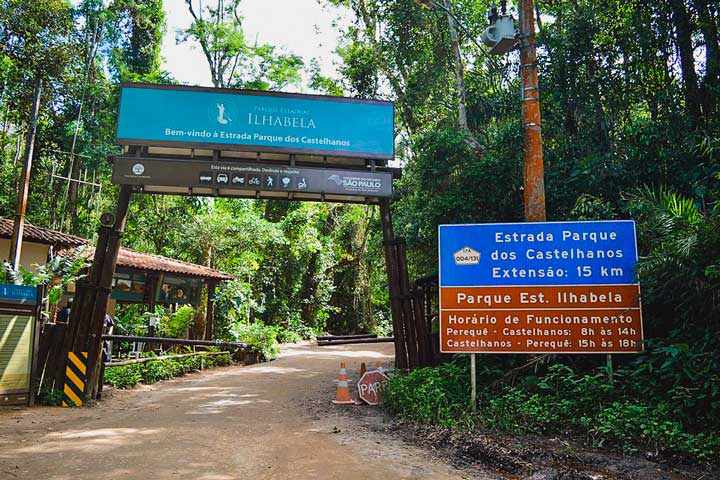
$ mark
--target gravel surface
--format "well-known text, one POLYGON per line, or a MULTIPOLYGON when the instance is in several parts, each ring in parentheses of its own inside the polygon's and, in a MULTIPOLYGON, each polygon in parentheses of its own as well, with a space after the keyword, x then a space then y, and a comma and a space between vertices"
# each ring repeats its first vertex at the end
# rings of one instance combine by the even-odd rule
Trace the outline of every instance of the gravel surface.
POLYGON ((340 361, 346 362, 352 386, 358 380, 361 361, 372 367, 381 360, 385 368, 392 368, 393 344, 375 344, 322 347, 303 344, 284 346, 279 360, 264 364, 224 367, 129 390, 116 391, 113 396, 89 408, 69 409, 47 407, 0 409, 0 479, 171 479, 188 478, 204 480, 267 479, 353 479, 600 480, 701 480, 720 479, 719 471, 681 462, 656 459, 652 451, 633 456, 588 449, 571 437, 516 436, 489 431, 457 432, 441 428, 404 423, 384 412, 381 408, 364 405, 332 405, 340 361))
POLYGON ((90 408, 66 409, 45 407, 0 410, 0 479, 162 479, 189 478, 205 480, 256 479, 423 479, 501 478, 453 466, 425 448, 407 442, 384 425, 391 419, 369 407, 331 405, 340 361, 345 361, 355 380, 361 361, 373 366, 378 359, 391 366, 392 344, 326 346, 296 345, 284 347, 280 358, 270 363, 220 368, 125 391, 118 391, 111 397, 90 408))

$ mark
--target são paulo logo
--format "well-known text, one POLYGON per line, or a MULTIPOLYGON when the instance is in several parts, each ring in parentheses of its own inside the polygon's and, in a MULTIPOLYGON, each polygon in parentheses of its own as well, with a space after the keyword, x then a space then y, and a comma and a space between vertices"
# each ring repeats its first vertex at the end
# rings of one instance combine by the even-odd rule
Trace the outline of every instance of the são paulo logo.
POLYGON ((382 183, 380 179, 368 177, 352 176, 341 176, 337 174, 332 174, 327 180, 334 182, 336 186, 341 187, 341 186, 351 190, 360 189, 377 190, 382 187, 382 183))
POLYGON ((467 246, 454 253, 454 260, 456 265, 478 265, 480 261, 480 252, 479 252, 467 246))

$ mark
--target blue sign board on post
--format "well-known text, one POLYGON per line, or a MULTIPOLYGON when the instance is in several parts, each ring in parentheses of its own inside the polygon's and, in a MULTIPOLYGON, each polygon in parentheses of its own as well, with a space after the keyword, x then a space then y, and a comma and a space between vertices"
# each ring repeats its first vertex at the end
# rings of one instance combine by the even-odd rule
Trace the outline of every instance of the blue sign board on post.
POLYGON ((392 159, 394 154, 394 108, 392 102, 324 96, 163 85, 124 84, 122 88, 116 140, 121 144, 182 146, 249 151, 268 151, 376 159, 392 159))
POLYGON ((634 271, 637 255, 634 221, 598 221, 594 222, 560 222, 459 225, 443 225, 439 227, 440 285, 440 326, 441 352, 535 353, 540 352, 590 353, 633 352, 641 349, 642 327, 638 284, 634 271))

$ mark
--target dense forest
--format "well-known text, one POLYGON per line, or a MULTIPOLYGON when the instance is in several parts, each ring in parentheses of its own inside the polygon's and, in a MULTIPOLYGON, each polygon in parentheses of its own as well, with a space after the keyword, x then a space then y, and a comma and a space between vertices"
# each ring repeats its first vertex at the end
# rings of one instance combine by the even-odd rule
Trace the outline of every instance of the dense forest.
MULTIPOLYGON (((646 350, 642 355, 616 359, 615 387, 597 379, 604 357, 544 358, 525 370, 526 357, 486 355, 481 361, 483 409, 475 421, 494 427, 539 432, 552 431, 553 419, 566 418, 595 442, 631 448, 639 443, 703 458, 720 456, 720 351, 718 307, 720 300, 720 213, 718 209, 720 138, 720 2, 713 0, 542 0, 535 2, 548 216, 550 220, 636 219, 638 226, 646 350), (519 428, 507 414, 518 411, 526 420, 519 428)), ((323 76, 314 61, 244 38, 241 0, 186 1, 195 22, 176 41, 200 46, 214 86, 279 90, 290 87, 310 92, 394 100, 396 107, 397 158, 403 168, 393 212, 397 233, 407 239, 411 277, 437 274, 437 224, 523 220, 523 173, 517 53, 492 57, 479 42, 491 0, 319 0, 325 8, 342 10, 351 20, 338 32, 340 61, 335 78, 323 76)), ((165 18, 162 0, 88 0, 72 3, 62 0, 5 0, 0 3, 0 217, 13 217, 17 183, 35 94, 41 98, 28 209, 29 222, 92 238, 97 229, 99 213, 112 207, 117 188, 110 184, 107 157, 119 151, 113 141, 119 81, 176 82, 161 66, 165 18)), ((244 319, 294 326, 298 332, 388 331, 389 311, 378 214, 374 207, 152 196, 135 196, 123 245, 219 268, 238 277, 219 292, 223 335, 244 319)), ((445 423, 460 423, 457 405, 465 393, 464 364, 461 358, 441 376, 435 368, 403 377, 390 390, 392 407, 413 419, 445 423), (429 384, 444 390, 440 405, 426 405, 429 384)))

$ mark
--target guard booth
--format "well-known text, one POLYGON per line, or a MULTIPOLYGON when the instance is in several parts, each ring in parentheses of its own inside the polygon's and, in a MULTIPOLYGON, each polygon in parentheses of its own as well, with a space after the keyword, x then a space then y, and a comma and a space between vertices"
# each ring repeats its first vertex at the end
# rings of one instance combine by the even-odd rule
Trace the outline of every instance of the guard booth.
MULTIPOLYGON (((205 309, 205 331, 194 331, 195 338, 212 339, 214 328, 214 297, 217 286, 223 282, 233 279, 234 277, 221 271, 171 258, 139 252, 122 247, 119 252, 115 271, 112 282, 109 308, 114 308, 114 304, 146 304, 149 311, 154 312, 156 305, 175 307, 186 304, 196 307, 200 305, 203 288, 207 291, 205 309)), ((151 324, 148 330, 149 336, 153 336, 151 324)))
POLYGON ((34 287, 5 284, 0 284, 0 337, 0 405, 32 405, 34 397, 31 393, 31 379, 37 347, 37 333, 41 320, 40 316, 42 295, 41 289, 34 287))
POLYGON ((339 97, 168 85, 125 83, 122 87, 117 129, 117 143, 123 147, 123 153, 111 159, 113 166, 112 182, 121 185, 116 212, 103 214, 91 272, 78 289, 69 334, 73 340, 66 345, 68 351, 89 351, 89 371, 99 352, 105 306, 116 265, 130 199, 133 194, 163 194, 301 201, 320 201, 376 205, 380 207, 395 342, 396 368, 403 369, 417 365, 419 337, 405 258, 404 242, 394 237, 390 207, 393 196, 393 180, 401 173, 387 164, 394 156, 394 106, 392 102, 339 97))

